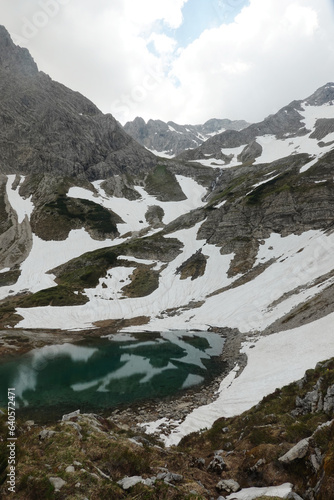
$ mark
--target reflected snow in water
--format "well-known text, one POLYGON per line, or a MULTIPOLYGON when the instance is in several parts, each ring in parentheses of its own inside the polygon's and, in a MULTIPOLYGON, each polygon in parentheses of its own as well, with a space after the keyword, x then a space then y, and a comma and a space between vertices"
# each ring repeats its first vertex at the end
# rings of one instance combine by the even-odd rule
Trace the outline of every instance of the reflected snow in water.
POLYGON ((117 335, 116 340, 108 339, 90 339, 75 345, 71 344, 48 346, 34 350, 23 356, 0 364, 0 406, 6 407, 7 387, 15 387, 17 407, 24 411, 28 409, 42 409, 60 414, 80 408, 83 412, 110 408, 144 399, 165 397, 213 378, 218 372, 221 366, 217 359, 223 349, 224 340, 217 334, 205 332, 187 332, 173 331, 167 333, 151 335, 148 341, 147 333, 142 341, 127 335, 123 338, 117 335))

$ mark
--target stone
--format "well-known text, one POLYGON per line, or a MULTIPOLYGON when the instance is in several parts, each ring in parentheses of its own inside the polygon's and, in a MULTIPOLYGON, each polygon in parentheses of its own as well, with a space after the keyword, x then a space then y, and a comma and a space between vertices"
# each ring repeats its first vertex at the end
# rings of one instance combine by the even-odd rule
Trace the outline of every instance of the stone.
POLYGON ((226 464, 224 460, 220 455, 216 454, 213 459, 209 464, 207 468, 208 471, 217 473, 218 474, 219 474, 225 470, 226 470, 226 464))
POLYGON ((301 497, 297 494, 293 492, 291 492, 287 495, 286 499, 289 500, 303 500, 302 497, 301 497))
POLYGON ((48 439, 52 437, 52 436, 56 434, 56 431, 49 430, 47 429, 43 429, 39 434, 39 439, 42 441, 46 439, 48 439))
POLYGON ((125 477, 117 482, 117 484, 123 488, 125 490, 127 490, 139 483, 143 483, 144 480, 143 480, 142 476, 134 476, 130 477, 125 477))
POLYGON ((225 491, 228 493, 234 493, 238 492, 241 488, 239 484, 239 483, 232 479, 228 479, 226 480, 222 480, 216 485, 216 489, 219 491, 225 491))
POLYGON ((73 427, 77 432, 80 439, 82 438, 81 432, 82 428, 81 427, 77 422, 70 421, 66 421, 62 424, 73 427))
POLYGON ((66 466, 65 472, 70 473, 74 473, 75 471, 75 467, 73 466, 68 466, 67 468, 66 466))
POLYGON ((175 473, 168 472, 165 476, 164 478, 164 482, 167 483, 172 483, 179 482, 183 480, 183 476, 179 474, 175 473))
POLYGON ((200 469, 203 469, 205 466, 205 459, 203 458, 197 458, 192 462, 191 466, 196 467, 200 469))
POLYGON ((58 491, 67 483, 64 480, 58 477, 49 477, 49 480, 54 487, 56 491, 58 491))
POLYGON ((73 418, 78 417, 80 414, 80 410, 75 410, 77 411, 74 411, 68 414, 63 415, 62 417, 62 421, 68 421, 73 418))
POLYGON ((305 438, 297 443, 294 447, 289 450, 288 452, 278 459, 280 463, 287 464, 297 459, 300 459, 305 457, 308 451, 310 438, 305 438))

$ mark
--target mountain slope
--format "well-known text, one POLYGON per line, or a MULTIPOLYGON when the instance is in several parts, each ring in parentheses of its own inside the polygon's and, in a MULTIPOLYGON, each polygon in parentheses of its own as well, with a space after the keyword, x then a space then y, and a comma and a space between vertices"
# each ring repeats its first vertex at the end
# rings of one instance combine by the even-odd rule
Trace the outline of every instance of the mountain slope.
POLYGON ((210 119, 202 125, 180 125, 170 121, 166 123, 160 120, 150 120, 146 123, 142 118, 138 117, 124 125, 124 130, 143 146, 159 155, 167 157, 172 157, 188 149, 193 149, 199 146, 209 138, 225 130, 240 130, 250 125, 243 120, 238 120, 232 121, 228 119, 210 119))
MULTIPOLYGON (((334 193, 333 171, 334 155, 334 84, 327 84, 304 101, 295 101, 274 115, 241 131, 227 131, 210 139, 199 148, 173 160, 159 161, 125 134, 111 116, 104 116, 88 101, 38 72, 28 53, 14 47, 3 31, 0 44, 3 81, 11 82, 2 95, 2 118, 9 125, 1 129, 3 173, 0 178, 0 324, 10 338, 21 329, 96 330, 105 334, 109 327, 126 324, 129 331, 144 329, 148 331, 215 329, 232 342, 240 365, 234 366, 235 357, 227 359, 232 370, 222 382, 214 406, 201 408, 182 422, 170 418, 170 435, 165 438, 168 444, 176 444, 184 435, 212 424, 219 415, 229 417, 248 409, 277 387, 295 380, 317 362, 334 355, 334 299, 333 225, 334 193)), ((150 427, 164 432, 159 420, 150 427)))
POLYGON ((96 106, 83 96, 50 79, 46 74, 40 72, 27 50, 15 46, 4 27, 0 28, 0 172, 8 174, 15 173, 25 174, 40 173, 50 173, 54 175, 75 176, 92 180, 117 174, 145 171, 156 163, 154 156, 128 136, 111 115, 104 115, 96 106))
POLYGON ((328 83, 319 89, 312 95, 306 99, 298 101, 294 101, 280 110, 275 114, 268 117, 260 123, 253 124, 240 131, 226 131, 207 140, 203 145, 196 149, 182 153, 178 158, 200 161, 203 165, 214 166, 218 165, 228 167, 245 163, 249 164, 260 163, 277 160, 283 157, 303 152, 318 156, 329 149, 334 142, 333 124, 334 83, 328 83), (323 137, 327 137, 327 141, 322 141, 323 137))

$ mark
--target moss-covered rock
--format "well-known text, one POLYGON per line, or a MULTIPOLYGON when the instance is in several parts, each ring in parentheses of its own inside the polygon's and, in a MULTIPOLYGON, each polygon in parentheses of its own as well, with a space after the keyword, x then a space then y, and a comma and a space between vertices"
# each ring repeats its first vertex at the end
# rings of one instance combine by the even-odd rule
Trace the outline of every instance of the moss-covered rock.
POLYGON ((145 178, 145 188, 147 192, 151 195, 155 196, 158 200, 163 201, 181 201, 187 199, 180 186, 174 174, 168 169, 166 165, 159 165, 145 178))

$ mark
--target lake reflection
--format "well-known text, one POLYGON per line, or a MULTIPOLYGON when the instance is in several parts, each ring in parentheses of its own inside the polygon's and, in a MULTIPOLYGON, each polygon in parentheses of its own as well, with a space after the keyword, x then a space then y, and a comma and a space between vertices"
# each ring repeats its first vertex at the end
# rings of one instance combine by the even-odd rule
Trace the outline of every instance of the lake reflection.
POLYGON ((218 335, 206 332, 193 334, 186 332, 171 332, 158 335, 147 341, 126 338, 115 341, 104 339, 93 340, 78 344, 67 344, 43 347, 10 362, 0 364, 0 406, 6 407, 7 387, 15 387, 17 405, 22 408, 61 408, 63 413, 65 409, 70 411, 79 408, 83 411, 92 411, 104 408, 111 408, 124 403, 128 403, 141 399, 162 397, 173 394, 180 390, 200 383, 214 375, 217 370, 217 360, 212 358, 222 353, 224 340, 218 335))

